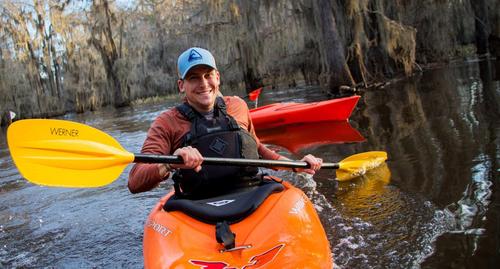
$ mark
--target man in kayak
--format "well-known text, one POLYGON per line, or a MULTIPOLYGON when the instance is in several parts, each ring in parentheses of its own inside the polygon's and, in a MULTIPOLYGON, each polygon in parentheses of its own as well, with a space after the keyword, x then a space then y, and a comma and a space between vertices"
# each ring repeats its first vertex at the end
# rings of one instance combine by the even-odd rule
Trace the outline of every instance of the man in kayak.
MULTIPOLYGON (((257 184, 261 180, 257 175, 258 169, 250 167, 218 166, 210 165, 202 166, 203 157, 240 158, 283 160, 288 159, 278 154, 261 144, 255 133, 247 104, 241 98, 234 96, 222 96, 219 91, 220 77, 214 58, 210 52, 201 48, 190 48, 182 53, 178 59, 178 84, 179 92, 185 95, 184 103, 179 105, 160 114, 151 125, 141 151, 148 154, 170 155, 171 154, 181 156, 184 164, 158 164, 136 163, 130 172, 128 184, 129 190, 133 193, 147 191, 155 187, 162 181, 167 179, 171 172, 175 171, 173 177, 176 193, 196 197, 214 195, 230 189, 257 184)), ((309 154, 301 159, 310 165, 310 169, 296 169, 313 175, 321 166, 322 160, 309 154)))

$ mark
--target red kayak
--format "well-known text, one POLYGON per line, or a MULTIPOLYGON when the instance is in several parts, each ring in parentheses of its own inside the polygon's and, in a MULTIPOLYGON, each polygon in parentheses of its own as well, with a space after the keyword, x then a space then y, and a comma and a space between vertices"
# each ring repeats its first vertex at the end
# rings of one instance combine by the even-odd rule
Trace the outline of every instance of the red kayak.
POLYGON ((365 138, 354 128, 350 125, 348 121, 324 121, 322 122, 313 122, 284 125, 268 128, 257 129, 256 133, 259 139, 263 143, 277 145, 285 148, 291 152, 297 154, 304 149, 324 145, 343 143, 349 143, 365 141, 365 138))
POLYGON ((276 103, 250 110, 253 123, 256 129, 288 124, 327 121, 342 121, 347 120, 350 116, 360 97, 360 96, 355 95, 353 96, 347 97, 311 103, 295 103, 291 102, 285 103, 276 103))

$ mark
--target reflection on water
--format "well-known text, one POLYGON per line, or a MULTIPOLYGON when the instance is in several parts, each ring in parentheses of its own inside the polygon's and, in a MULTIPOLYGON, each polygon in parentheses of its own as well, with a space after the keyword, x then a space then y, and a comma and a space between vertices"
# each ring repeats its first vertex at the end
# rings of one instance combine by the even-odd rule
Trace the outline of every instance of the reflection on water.
POLYGON ((457 257, 451 253, 461 251, 469 254, 461 256, 462 260, 457 267, 467 268, 472 266, 476 260, 489 260, 475 251, 481 249, 481 240, 487 236, 485 232, 498 239, 498 229, 487 231, 483 230, 489 221, 485 216, 491 202, 492 182, 498 178, 498 147, 499 121, 498 104, 500 89, 498 81, 483 81, 479 73, 481 69, 464 66, 451 69, 436 70, 412 81, 397 85, 382 94, 375 92, 366 94, 363 99, 366 108, 356 119, 360 124, 360 129, 373 131, 371 135, 364 134, 375 148, 383 145, 389 152, 391 170, 393 174, 393 185, 399 188, 405 196, 410 195, 423 201, 416 200, 409 203, 406 210, 399 210, 417 223, 425 216, 424 223, 435 223, 434 227, 422 234, 431 238, 428 244, 429 251, 423 251, 417 261, 428 259, 422 264, 426 267, 439 268, 457 257), (451 240, 446 237, 450 234, 460 234, 460 240, 473 241, 467 248, 460 250, 455 238, 451 240), (436 250, 433 243, 439 235, 439 246, 436 250), (427 205, 431 205, 427 213, 423 211, 427 205), (471 240, 472 234, 477 238, 471 240), (419 211, 413 213, 413 208, 419 211))
MULTIPOLYGON (((498 183, 500 150, 499 129, 500 84, 492 63, 482 62, 427 72, 410 80, 394 84, 384 89, 364 93, 351 118, 350 127, 364 139, 329 138, 323 140, 316 138, 334 125, 304 128, 268 130, 261 131, 263 142, 277 144, 280 153, 297 159, 308 152, 334 162, 356 153, 375 150, 388 151, 388 163, 361 178, 337 184, 334 171, 320 171, 313 178, 284 171, 268 171, 291 181, 306 192, 317 208, 332 246, 336 266, 340 268, 494 268, 499 262, 498 247, 500 235, 500 200, 498 183), (293 140, 279 139, 280 133, 293 140)), ((21 178, 12 164, 5 142, 4 134, 0 134, 0 268, 28 267, 83 268, 142 268, 142 228, 149 211, 170 186, 168 182, 150 192, 136 195, 129 194, 126 185, 129 166, 119 179, 107 186, 95 189, 63 189, 34 186, 21 178)), ((151 121, 162 111, 175 104, 175 100, 168 100, 161 104, 72 115, 63 118, 89 124, 112 135, 130 152, 139 152, 151 121)), ((292 88, 261 93, 260 105, 281 101, 307 102, 329 99, 327 95, 315 87, 292 88)))
POLYGON ((281 146, 293 153, 297 154, 304 150, 311 150, 311 148, 324 145, 361 142, 366 139, 354 128, 346 121, 326 121, 324 122, 317 122, 293 124, 279 126, 261 130, 257 128, 256 132, 261 142, 263 143, 281 146))

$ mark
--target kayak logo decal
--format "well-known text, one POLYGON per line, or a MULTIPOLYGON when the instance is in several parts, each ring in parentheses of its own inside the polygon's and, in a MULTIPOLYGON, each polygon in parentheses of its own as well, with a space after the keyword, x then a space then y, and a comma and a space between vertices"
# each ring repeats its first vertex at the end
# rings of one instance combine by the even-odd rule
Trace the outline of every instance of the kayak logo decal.
POLYGON ((156 222, 153 220, 148 220, 145 225, 148 228, 150 228, 164 237, 166 237, 172 233, 172 231, 166 227, 161 224, 156 222))
POLYGON ((305 206, 305 201, 303 197, 299 197, 301 198, 297 200, 293 207, 293 208, 290 209, 289 213, 292 214, 299 215, 303 210, 305 206))
POLYGON ((236 200, 218 200, 220 201, 209 202, 206 204, 218 207, 226 205, 235 201, 236 200))
POLYGON ((194 265, 201 266, 198 268, 205 269, 255 269, 260 268, 265 265, 274 260, 274 259, 285 245, 284 244, 280 244, 261 254, 256 255, 251 258, 247 263, 247 264, 242 267, 237 267, 231 266, 224 262, 205 261, 193 260, 188 261, 194 265))

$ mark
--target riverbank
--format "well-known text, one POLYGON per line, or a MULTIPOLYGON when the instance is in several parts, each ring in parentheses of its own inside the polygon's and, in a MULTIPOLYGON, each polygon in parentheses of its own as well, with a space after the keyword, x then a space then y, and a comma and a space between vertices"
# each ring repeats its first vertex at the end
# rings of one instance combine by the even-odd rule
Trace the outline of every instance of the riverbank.
MULTIPOLYGON (((493 0, 469 1, 392 1, 388 0, 339 2, 330 0, 226 1, 195 0, 165 1, 152 3, 139 2, 126 5, 106 0, 81 3, 74 1, 49 4, 44 0, 34 6, 12 1, 0 7, 1 42, 7 46, 0 48, 0 112, 14 111, 18 118, 51 117, 71 112, 95 111, 107 106, 124 107, 138 99, 177 94, 177 79, 176 60, 179 53, 192 46, 206 47, 214 54, 225 87, 243 92, 262 87, 297 86, 302 80, 307 85, 318 85, 334 95, 339 94, 341 87, 359 88, 382 84, 401 75, 410 76, 431 63, 449 62, 453 59, 485 54, 500 55, 500 2, 493 0), (37 27, 37 31, 31 31, 30 26, 37 27), (44 6, 55 7, 45 11, 44 6), (44 24, 40 24, 38 18, 43 18, 44 24)), ((2 118, 3 125, 9 122, 2 118)))

